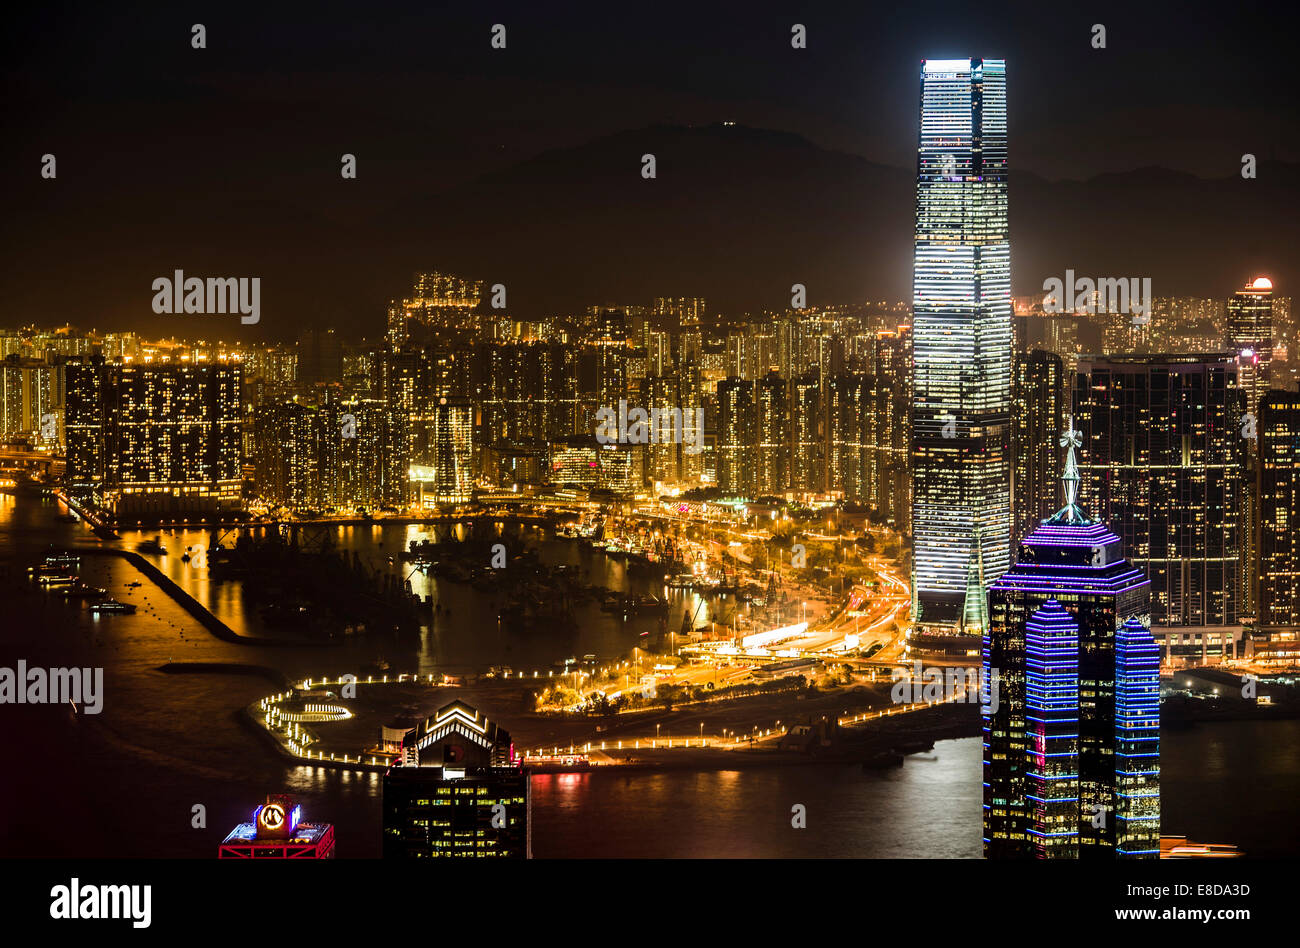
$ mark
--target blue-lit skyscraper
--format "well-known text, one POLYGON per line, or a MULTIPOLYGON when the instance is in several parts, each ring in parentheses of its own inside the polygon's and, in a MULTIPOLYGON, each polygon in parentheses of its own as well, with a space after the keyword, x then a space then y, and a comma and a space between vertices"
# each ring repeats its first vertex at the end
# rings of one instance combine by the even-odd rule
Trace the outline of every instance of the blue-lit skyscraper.
POLYGON ((1159 649, 1150 632, 1150 587, 1142 572, 1123 558, 1120 539, 1103 524, 1088 517, 1076 502, 1079 476, 1074 454, 1080 437, 1072 428, 1066 432, 1065 506, 1023 540, 1018 562, 994 583, 989 594, 989 625, 982 642, 986 676, 997 674, 1000 699, 987 707, 984 719, 984 849, 988 858, 1156 858, 1159 850, 1159 649))
POLYGON ((1116 634, 1115 760, 1116 854, 1122 856, 1155 856, 1159 849, 1160 808, 1159 803, 1159 684, 1160 650, 1149 631, 1136 616, 1130 616, 1116 634))
POLYGON ((1026 807, 1034 830, 1032 840, 1036 854, 1046 858, 1075 855, 1078 839, 1078 757, 1079 711, 1078 625, 1055 599, 1050 599, 1031 615, 1026 625, 1025 711, 1026 733, 1026 807))
POLYGON ((921 627, 957 627, 974 633, 987 627, 985 590, 1010 564, 1010 390, 1012 338, 1008 220, 1006 82, 1004 60, 926 60, 922 64, 914 275, 913 530, 913 617, 921 627))

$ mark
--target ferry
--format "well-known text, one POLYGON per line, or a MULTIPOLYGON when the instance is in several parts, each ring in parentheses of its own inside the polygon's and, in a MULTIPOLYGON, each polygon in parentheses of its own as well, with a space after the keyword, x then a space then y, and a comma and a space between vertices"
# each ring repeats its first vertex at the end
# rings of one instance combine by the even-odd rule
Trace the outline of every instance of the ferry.
POLYGON ((96 613, 112 613, 131 614, 136 612, 137 608, 134 604, 124 603, 110 598, 99 602, 91 604, 89 607, 90 611, 96 613))
POLYGON ((77 581, 74 574, 59 572, 57 573, 43 573, 38 575, 38 580, 41 585, 48 586, 61 586, 70 585, 77 581))

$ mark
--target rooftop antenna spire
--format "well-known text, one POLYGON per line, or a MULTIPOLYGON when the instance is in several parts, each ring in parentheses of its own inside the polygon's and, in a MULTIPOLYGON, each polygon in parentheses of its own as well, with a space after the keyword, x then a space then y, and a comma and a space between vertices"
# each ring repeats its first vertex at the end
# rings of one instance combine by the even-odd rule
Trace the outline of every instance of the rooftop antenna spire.
POLYGON ((1068 423, 1067 429, 1060 438, 1060 445, 1067 448, 1064 472, 1062 478, 1065 494, 1065 505, 1067 509, 1075 507, 1077 500, 1080 479, 1074 449, 1082 445, 1082 434, 1073 428, 1073 415, 1067 415, 1068 423))

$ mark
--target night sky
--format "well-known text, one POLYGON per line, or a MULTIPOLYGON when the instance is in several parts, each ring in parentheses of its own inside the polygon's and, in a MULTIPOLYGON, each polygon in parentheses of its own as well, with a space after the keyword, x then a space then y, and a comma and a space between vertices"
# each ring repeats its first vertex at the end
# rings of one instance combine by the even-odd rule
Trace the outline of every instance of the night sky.
POLYGON ((1289 296, 1297 224, 1296 165, 1300 160, 1293 60, 1278 8, 1144 4, 512 4, 96 5, 16 12, 3 31, 5 94, 0 325, 61 324, 214 337, 289 338, 306 326, 334 326, 354 335, 379 332, 386 300, 402 295, 416 268, 452 270, 510 287, 510 313, 526 318, 602 303, 647 303, 653 295, 704 295, 728 313, 785 305, 790 281, 803 278, 812 303, 908 298, 920 59, 977 56, 1008 59, 1014 292, 1027 293, 1068 266, 1110 275, 1154 275, 1155 293, 1225 295, 1255 272, 1271 272, 1289 296), (262 276, 262 324, 154 316, 149 283, 179 267, 194 276, 262 276), (640 152, 658 149, 659 180, 640 180, 640 152), (1250 151, 1262 162, 1259 181, 1240 180, 1241 155, 1250 151), (790 24, 807 25, 808 49, 790 49, 790 24), (358 156, 358 180, 340 179, 342 153, 358 156), (56 154, 58 179, 40 179, 41 155, 56 154), (207 49, 190 48, 191 24, 207 26, 207 49), (1107 49, 1091 48, 1091 24, 1107 26, 1107 49), (490 28, 505 23, 507 49, 490 48, 490 28), (709 129, 728 120, 740 131, 709 129))

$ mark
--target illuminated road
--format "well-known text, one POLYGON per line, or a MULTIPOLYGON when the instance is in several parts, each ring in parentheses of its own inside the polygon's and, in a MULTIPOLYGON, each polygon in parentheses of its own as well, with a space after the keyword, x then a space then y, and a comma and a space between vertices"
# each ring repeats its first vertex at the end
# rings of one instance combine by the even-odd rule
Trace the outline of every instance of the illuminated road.
MULTIPOLYGON (((594 684, 585 673, 575 671, 572 682, 582 699, 567 710, 579 711, 596 692, 602 692, 610 702, 625 694, 644 694, 650 687, 683 686, 691 689, 711 686, 717 690, 752 682, 754 672, 762 665, 795 659, 842 661, 862 667, 903 663, 905 642, 902 633, 910 603, 910 586, 894 573, 894 565, 881 556, 872 556, 868 562, 880 580, 876 587, 855 586, 849 595, 847 605, 833 620, 812 623, 802 634, 792 625, 790 638, 760 647, 745 648, 742 643, 726 640, 687 645, 680 650, 692 660, 683 666, 628 667, 621 683, 594 684)), ((620 713, 635 714, 638 710, 629 708, 620 713)))

